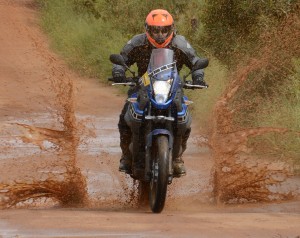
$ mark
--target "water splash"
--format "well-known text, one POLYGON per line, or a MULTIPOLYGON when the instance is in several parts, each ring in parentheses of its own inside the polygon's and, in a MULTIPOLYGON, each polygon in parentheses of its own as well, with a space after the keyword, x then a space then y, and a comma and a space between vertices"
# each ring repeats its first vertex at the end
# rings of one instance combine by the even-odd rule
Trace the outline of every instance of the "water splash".
MULTIPOLYGON (((292 131, 285 128, 275 128, 271 127, 242 129, 235 132, 232 120, 234 111, 230 111, 229 106, 229 100, 239 88, 235 83, 235 87, 227 93, 220 99, 215 107, 215 113, 214 130, 209 142, 212 149, 215 162, 214 173, 214 193, 215 197, 218 202, 254 202, 269 201, 275 198, 280 199, 285 199, 293 197, 291 192, 281 194, 277 192, 276 196, 271 196, 272 193, 269 189, 270 186, 276 186, 285 181, 291 174, 291 170, 288 163, 278 167, 274 161, 266 162, 261 158, 251 155, 252 149, 247 146, 249 138, 272 132, 279 133, 286 133, 292 131), (279 180, 275 177, 285 177, 279 180)), ((248 72, 250 72, 251 66, 248 66, 248 72)), ((246 78, 246 73, 241 79, 246 78)))
POLYGON ((288 189, 282 189, 288 178, 293 175, 291 167, 288 163, 280 161, 275 161, 271 158, 263 158, 256 156, 252 153, 253 148, 249 148, 247 144, 250 138, 270 133, 294 133, 295 136, 300 136, 299 132, 292 131, 286 128, 265 127, 259 128, 237 128, 234 122, 234 117, 237 111, 247 107, 246 103, 239 107, 233 108, 231 103, 234 98, 241 90, 241 88, 251 74, 253 85, 261 79, 252 75, 253 73, 266 68, 276 70, 274 66, 287 65, 293 55, 297 54, 300 55, 300 49, 298 40, 300 39, 299 20, 298 16, 292 16, 291 19, 287 19, 276 35, 273 40, 268 40, 266 44, 262 47, 259 58, 249 60, 246 66, 237 67, 237 69, 232 75, 232 80, 223 95, 216 104, 214 110, 213 130, 209 142, 209 144, 212 149, 215 162, 213 173, 214 195, 217 202, 224 203, 263 202, 290 199, 296 195, 292 188, 288 189))
MULTIPOLYGON (((56 121, 55 125, 55 129, 36 126, 23 123, 7 123, 14 131, 19 130, 22 134, 18 137, 26 144, 33 144, 39 147, 41 155, 49 149, 45 148, 45 142, 52 144, 55 150, 51 152, 52 168, 48 166, 47 171, 37 178, 36 177, 28 178, 28 174, 23 178, 7 183, 4 181, 0 181, 0 208, 9 208, 30 201, 33 206, 35 200, 42 198, 49 198, 63 206, 79 206, 85 204, 87 201, 86 181, 77 165, 77 149, 80 138, 74 111, 75 105, 74 86, 74 82, 70 77, 63 67, 59 67, 56 59, 48 51, 42 41, 27 29, 28 36, 34 44, 36 50, 48 66, 46 80, 51 83, 51 90, 56 94, 55 101, 49 104, 54 104, 50 111, 56 121), (57 169, 55 163, 63 163, 63 168, 57 169)), ((42 170, 42 160, 40 167, 36 164, 35 171, 42 170)))

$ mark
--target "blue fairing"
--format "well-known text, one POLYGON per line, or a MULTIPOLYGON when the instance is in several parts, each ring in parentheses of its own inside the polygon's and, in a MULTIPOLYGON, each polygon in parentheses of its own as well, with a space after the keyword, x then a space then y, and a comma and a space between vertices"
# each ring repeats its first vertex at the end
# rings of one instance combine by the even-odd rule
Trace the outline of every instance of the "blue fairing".
MULTIPOLYGON (((139 109, 139 103, 137 102, 133 102, 131 103, 135 112, 140 115, 143 115, 144 111, 139 109)), ((130 97, 131 98, 137 98, 137 93, 133 93, 130 97)))
MULTIPOLYGON (((170 106, 174 99, 175 95, 175 93, 172 93, 172 95, 170 99, 164 104, 157 104, 155 100, 151 97, 151 90, 150 85, 147 90, 148 90, 148 95, 150 99, 151 103, 155 108, 160 109, 166 109, 170 106)), ((132 104, 134 111, 138 114, 142 116, 144 113, 144 111, 139 109, 139 102, 133 102, 130 104, 132 104)), ((187 105, 183 103, 182 106, 182 111, 181 111, 176 114, 180 117, 185 115, 188 107, 187 105)), ((174 83, 173 86, 175 89, 171 91, 176 91, 179 85, 177 84, 179 83, 174 83)), ((137 98, 137 93, 133 93, 130 97, 131 98, 137 98)), ((187 96, 184 96, 184 101, 188 100, 187 96)))
POLYGON ((166 102, 167 103, 161 104, 156 103, 156 101, 152 98, 150 98, 152 104, 155 108, 160 109, 167 109, 169 107, 173 100, 171 99, 166 102))
MULTIPOLYGON (((141 78, 141 82, 143 82, 143 86, 146 88, 149 100, 152 107, 161 110, 166 110, 172 105, 177 93, 178 89, 181 88, 181 80, 179 76, 174 58, 174 52, 169 49, 154 49, 152 52, 150 62, 148 66, 147 73, 141 78), (156 100, 155 90, 159 90, 160 88, 153 89, 156 81, 164 81, 170 84, 169 88, 167 87, 162 90, 167 90, 162 93, 158 93, 157 95, 165 95, 164 104, 161 100, 159 103, 156 100)), ((138 102, 132 102, 132 108, 136 114, 144 115, 144 111, 140 109, 138 102)), ((182 116, 186 114, 187 107, 183 102, 182 107, 182 111, 178 112, 178 116, 182 116)), ((131 98, 137 98, 137 93, 131 94, 131 98)))
POLYGON ((183 116, 186 114, 187 109, 187 105, 183 104, 182 105, 182 111, 177 113, 178 117, 183 116))

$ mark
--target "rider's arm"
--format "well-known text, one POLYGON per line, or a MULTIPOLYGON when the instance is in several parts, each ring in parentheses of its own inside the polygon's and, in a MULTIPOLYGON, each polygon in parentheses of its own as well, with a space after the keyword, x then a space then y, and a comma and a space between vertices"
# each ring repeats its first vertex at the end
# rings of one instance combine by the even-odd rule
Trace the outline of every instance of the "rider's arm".
MULTIPOLYGON (((145 34, 140 34, 135 36, 130 40, 129 40, 123 48, 120 54, 122 55, 124 59, 127 66, 129 67, 138 61, 137 60, 136 58, 139 56, 136 51, 137 48, 144 45, 145 43, 145 34)), ((118 65, 113 65, 112 72, 113 78, 115 74, 116 75, 121 75, 125 76, 126 68, 122 66, 118 65)))
MULTIPOLYGON (((197 55, 196 52, 186 39, 182 36, 180 35, 176 35, 173 40, 172 42, 172 46, 180 51, 180 58, 186 66, 190 69, 192 69, 192 68, 196 62, 200 59, 197 55)), ((204 79, 204 72, 202 69, 198 69, 200 70, 197 70, 192 73, 192 77, 193 81, 199 79, 204 79)))

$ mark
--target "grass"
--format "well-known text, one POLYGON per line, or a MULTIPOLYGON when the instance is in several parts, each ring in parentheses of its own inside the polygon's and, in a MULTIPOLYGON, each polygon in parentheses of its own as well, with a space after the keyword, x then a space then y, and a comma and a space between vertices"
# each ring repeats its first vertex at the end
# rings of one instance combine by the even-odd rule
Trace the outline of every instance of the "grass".
POLYGON ((51 0, 53 1, 42 1, 45 5, 42 11, 42 25, 44 29, 50 37, 52 48, 61 55, 72 68, 86 75, 99 78, 100 81, 107 82, 106 78, 111 72, 111 65, 109 62, 109 55, 113 52, 119 52, 126 40, 123 40, 122 34, 115 30, 114 27, 100 19, 97 19, 89 15, 79 14, 73 9, 69 1, 51 0))

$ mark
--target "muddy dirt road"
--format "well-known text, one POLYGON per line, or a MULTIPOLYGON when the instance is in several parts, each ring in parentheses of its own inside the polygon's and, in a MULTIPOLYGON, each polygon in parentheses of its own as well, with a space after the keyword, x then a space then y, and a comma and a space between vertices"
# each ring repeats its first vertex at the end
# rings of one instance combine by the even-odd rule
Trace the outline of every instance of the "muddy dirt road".
POLYGON ((189 175, 175 181, 170 187, 165 210, 162 214, 152 214, 147 207, 139 205, 137 201, 137 185, 128 177, 117 172, 120 153, 117 127, 118 115, 125 99, 116 89, 98 83, 96 79, 81 78, 69 70, 65 64, 49 48, 47 39, 38 26, 38 12, 31 0, 0 0, 0 152, 0 201, 3 208, 0 213, 0 237, 192 237, 291 237, 295 238, 300 236, 300 202, 296 200, 281 203, 246 205, 216 206, 211 201, 212 186, 210 183, 212 163, 207 148, 199 147, 199 142, 204 139, 194 129, 185 158, 189 175), (108 108, 108 104, 115 105, 108 108))

